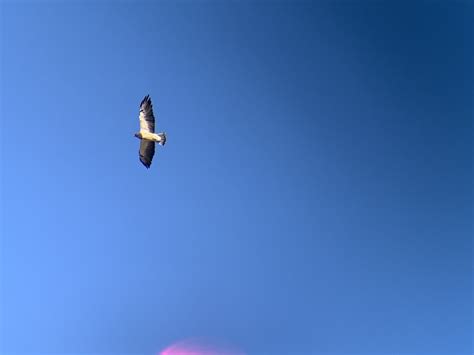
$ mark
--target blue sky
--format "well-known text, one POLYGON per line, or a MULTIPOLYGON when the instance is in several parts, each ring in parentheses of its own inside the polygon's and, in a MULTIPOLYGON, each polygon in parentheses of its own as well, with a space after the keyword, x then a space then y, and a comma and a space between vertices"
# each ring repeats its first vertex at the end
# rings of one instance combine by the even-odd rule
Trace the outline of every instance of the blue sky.
POLYGON ((359 1, 327 2, 220 1, 172 2, 1 2, 1 275, 0 351, 5 354, 154 354, 177 341, 191 337, 208 337, 224 341, 249 354, 467 354, 472 352, 472 114, 473 6, 467 1, 359 1), (159 129, 168 132, 167 146, 159 147, 150 171, 138 162, 138 104, 147 93, 152 96, 159 129))

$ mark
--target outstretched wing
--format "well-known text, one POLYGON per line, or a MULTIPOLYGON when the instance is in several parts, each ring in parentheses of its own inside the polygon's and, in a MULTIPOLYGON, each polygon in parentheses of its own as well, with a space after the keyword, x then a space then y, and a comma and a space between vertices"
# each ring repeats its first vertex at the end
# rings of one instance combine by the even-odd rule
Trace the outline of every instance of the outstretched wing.
POLYGON ((147 95, 142 101, 140 105, 139 119, 140 123, 140 131, 143 131, 153 133, 155 132, 155 118, 153 114, 152 103, 149 95, 147 95))
POLYGON ((139 158, 143 165, 147 168, 149 168, 152 162, 153 157, 155 153, 155 142, 143 139, 141 139, 140 142, 139 158))

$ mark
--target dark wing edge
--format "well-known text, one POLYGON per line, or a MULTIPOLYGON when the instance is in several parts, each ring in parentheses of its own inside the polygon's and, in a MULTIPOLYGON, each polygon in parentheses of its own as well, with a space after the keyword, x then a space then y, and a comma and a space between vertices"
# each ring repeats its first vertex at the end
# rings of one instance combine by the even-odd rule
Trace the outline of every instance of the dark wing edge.
POLYGON ((143 165, 148 169, 151 165, 153 157, 155 153, 155 142, 142 139, 140 144, 139 157, 140 160, 143 165))

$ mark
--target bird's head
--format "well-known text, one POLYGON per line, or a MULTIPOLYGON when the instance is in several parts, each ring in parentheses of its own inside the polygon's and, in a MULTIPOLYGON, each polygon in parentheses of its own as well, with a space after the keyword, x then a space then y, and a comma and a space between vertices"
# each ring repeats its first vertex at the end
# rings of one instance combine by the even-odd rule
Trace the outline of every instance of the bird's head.
POLYGON ((139 133, 135 133, 134 136, 140 139, 142 138, 142 137, 141 133, 137 132, 139 133))

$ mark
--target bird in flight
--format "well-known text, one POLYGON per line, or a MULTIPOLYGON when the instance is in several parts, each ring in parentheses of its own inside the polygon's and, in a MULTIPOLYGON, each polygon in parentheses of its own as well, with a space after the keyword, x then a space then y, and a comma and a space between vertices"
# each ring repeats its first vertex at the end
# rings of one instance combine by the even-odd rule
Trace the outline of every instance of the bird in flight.
POLYGON ((140 105, 139 117, 140 127, 140 131, 134 135, 140 139, 139 159, 147 169, 150 167, 155 151, 155 142, 157 142, 161 145, 164 146, 166 142, 166 132, 155 134, 155 118, 153 114, 152 104, 150 96, 145 96, 140 105))

